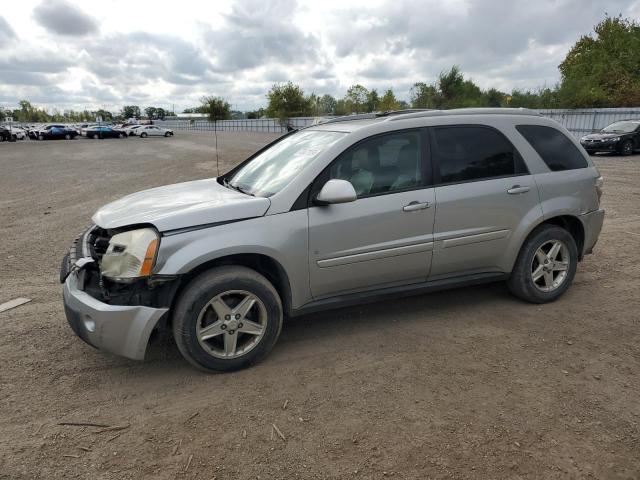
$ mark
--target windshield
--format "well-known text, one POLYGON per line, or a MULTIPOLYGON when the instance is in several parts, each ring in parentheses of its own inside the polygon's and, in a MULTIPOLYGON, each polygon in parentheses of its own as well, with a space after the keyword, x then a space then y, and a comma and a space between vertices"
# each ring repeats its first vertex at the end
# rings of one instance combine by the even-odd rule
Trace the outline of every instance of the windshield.
POLYGON ((342 132, 320 131, 302 131, 290 135, 259 154, 241 168, 230 177, 226 179, 229 186, 240 190, 247 194, 264 197, 272 196, 286 186, 297 174, 314 160, 318 155, 336 142, 346 134, 342 132))
POLYGON ((634 122, 616 122, 604 128, 601 132, 610 133, 629 133, 633 132, 637 128, 639 124, 634 122))

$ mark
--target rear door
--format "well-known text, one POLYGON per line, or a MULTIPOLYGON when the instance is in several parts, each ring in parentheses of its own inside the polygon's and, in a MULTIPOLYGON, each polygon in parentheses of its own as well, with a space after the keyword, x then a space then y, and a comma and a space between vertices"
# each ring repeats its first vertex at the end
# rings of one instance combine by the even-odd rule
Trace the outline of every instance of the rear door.
POLYGON ((430 280, 468 274, 503 271, 506 267, 510 243, 514 234, 529 215, 540 215, 539 195, 535 182, 520 154, 502 133, 491 127, 480 125, 453 125, 430 128, 437 207, 434 229, 434 249, 430 280))
POLYGON ((309 259, 310 283, 313 296, 317 298, 391 286, 425 281, 429 271, 433 246, 434 194, 427 158, 427 137, 425 131, 414 129, 372 137, 352 147, 339 156, 314 182, 311 195, 316 194, 329 179, 335 178, 351 181, 359 197, 355 202, 326 206, 309 206, 309 259))

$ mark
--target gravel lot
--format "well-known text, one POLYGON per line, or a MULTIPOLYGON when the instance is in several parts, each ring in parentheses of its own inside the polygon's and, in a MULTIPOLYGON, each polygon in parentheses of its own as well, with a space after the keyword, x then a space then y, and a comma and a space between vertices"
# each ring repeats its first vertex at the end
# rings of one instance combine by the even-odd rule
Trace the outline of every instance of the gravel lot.
MULTIPOLYGON (((306 316, 287 322, 275 350, 261 365, 235 374, 209 375, 192 370, 169 340, 153 343, 146 362, 139 363, 97 352, 75 337, 65 322, 57 276, 60 259, 71 240, 90 223, 90 215, 104 203, 139 189, 216 175, 213 135, 177 131, 175 138, 0 143, 0 303, 24 295, 34 301, 0 315, 0 479, 73 478, 102 479, 212 479, 525 478, 640 478, 640 265, 640 157, 599 157, 596 161, 605 178, 605 226, 594 253, 581 263, 573 287, 556 303, 536 307, 511 297, 501 283, 306 316), (107 430, 96 427, 60 426, 59 422, 90 422, 127 428, 107 430), (274 423, 285 438, 272 432, 274 423)), ((221 170, 225 170, 274 137, 266 134, 220 133, 221 170)))

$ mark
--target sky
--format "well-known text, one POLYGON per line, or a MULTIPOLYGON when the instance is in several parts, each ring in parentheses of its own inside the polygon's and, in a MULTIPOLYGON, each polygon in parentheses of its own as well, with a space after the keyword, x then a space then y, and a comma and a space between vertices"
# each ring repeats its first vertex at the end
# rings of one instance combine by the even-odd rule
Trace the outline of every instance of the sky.
POLYGON ((134 0, 104 0, 97 2, 70 0, 25 0, 2 3, 0 11, 0 106, 15 108, 19 100, 28 99, 34 104, 52 110, 105 108, 116 112, 124 105, 154 106, 177 110, 198 105, 202 95, 219 95, 231 103, 234 110, 250 110, 266 105, 266 94, 273 84, 292 80, 309 93, 343 96, 349 86, 357 83, 382 91, 392 86, 399 99, 408 99, 411 86, 417 81, 432 83, 440 72, 456 64, 482 88, 494 87, 508 92, 514 88, 529 89, 555 85, 559 80, 558 66, 574 42, 587 33, 608 13, 640 20, 640 0, 366 0, 299 0, 162 1, 134 0))

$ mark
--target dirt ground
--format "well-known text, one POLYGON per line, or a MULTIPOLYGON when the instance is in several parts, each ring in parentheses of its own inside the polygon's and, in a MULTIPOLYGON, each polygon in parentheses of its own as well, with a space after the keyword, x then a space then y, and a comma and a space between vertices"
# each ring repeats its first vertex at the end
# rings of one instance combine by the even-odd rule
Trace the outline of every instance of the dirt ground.
MULTIPOLYGON (((0 145, 0 303, 23 295, 33 302, 0 314, 0 479, 293 479, 464 478, 468 479, 569 478, 640 479, 640 157, 599 157, 596 162, 605 178, 605 226, 594 253, 581 263, 573 287, 558 302, 538 307, 511 297, 501 283, 310 315, 287 322, 277 347, 262 364, 234 374, 205 374, 190 368, 170 341, 153 343, 146 362, 134 362, 96 351, 75 337, 65 321, 57 277, 60 260, 71 240, 90 223, 90 215, 104 203, 143 188, 216 175, 213 135, 177 131, 175 138, 6 143, 0 145), (61 426, 60 422, 89 422, 123 428, 61 426)), ((273 135, 221 133, 222 171, 268 141, 273 135)))

